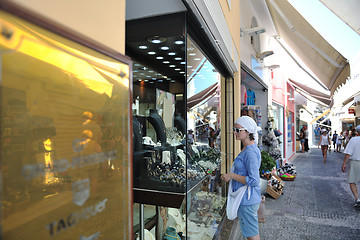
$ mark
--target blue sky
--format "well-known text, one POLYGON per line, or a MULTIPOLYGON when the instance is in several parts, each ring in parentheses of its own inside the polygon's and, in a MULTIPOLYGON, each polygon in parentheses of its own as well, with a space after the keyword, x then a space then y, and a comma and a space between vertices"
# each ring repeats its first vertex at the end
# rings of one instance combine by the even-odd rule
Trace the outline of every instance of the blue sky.
POLYGON ((204 59, 203 61, 205 62, 204 65, 197 73, 194 77, 192 81, 193 85, 191 85, 195 88, 194 90, 193 88, 194 92, 189 91, 188 93, 188 97, 190 97, 198 93, 217 82, 218 80, 218 72, 211 71, 214 69, 214 68, 210 62, 204 59))
MULTIPOLYGON (((324 5, 320 1, 316 0, 288 0, 297 10, 328 42, 330 44, 339 52, 346 58, 350 61, 353 61, 354 59, 360 51, 360 36, 333 13, 324 5)), ((338 2, 341 4, 341 1, 338 2)))

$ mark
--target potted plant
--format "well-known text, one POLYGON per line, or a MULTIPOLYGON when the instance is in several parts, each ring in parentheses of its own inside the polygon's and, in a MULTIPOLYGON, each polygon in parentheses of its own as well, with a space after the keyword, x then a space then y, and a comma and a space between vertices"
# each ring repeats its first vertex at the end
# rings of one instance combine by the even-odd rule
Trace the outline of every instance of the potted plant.
POLYGON ((262 152, 261 150, 261 165, 259 171, 260 171, 260 175, 263 176, 266 172, 270 172, 271 174, 272 169, 276 166, 276 162, 267 152, 263 150, 262 152))

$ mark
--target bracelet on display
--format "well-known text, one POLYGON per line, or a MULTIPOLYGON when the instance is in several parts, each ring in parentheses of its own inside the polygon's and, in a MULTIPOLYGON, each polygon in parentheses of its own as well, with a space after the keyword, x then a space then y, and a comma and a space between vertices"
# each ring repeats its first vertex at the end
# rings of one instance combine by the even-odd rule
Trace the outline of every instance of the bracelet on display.
POLYGON ((186 177, 185 172, 185 168, 181 167, 180 169, 179 167, 179 173, 184 177, 186 177))
POLYGON ((157 168, 156 170, 155 168, 154 175, 155 176, 159 177, 161 172, 162 172, 160 168, 157 168))
POLYGON ((167 179, 167 175, 163 173, 160 175, 160 180, 162 181, 167 179))

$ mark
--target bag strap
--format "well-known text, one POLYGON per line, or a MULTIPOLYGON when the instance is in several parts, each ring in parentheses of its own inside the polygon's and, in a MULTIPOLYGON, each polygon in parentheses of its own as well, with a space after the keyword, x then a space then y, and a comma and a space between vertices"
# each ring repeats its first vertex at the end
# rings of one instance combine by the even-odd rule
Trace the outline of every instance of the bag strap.
POLYGON ((168 234, 165 232, 164 234, 169 237, 179 240, 181 239, 177 236, 172 236, 168 234))

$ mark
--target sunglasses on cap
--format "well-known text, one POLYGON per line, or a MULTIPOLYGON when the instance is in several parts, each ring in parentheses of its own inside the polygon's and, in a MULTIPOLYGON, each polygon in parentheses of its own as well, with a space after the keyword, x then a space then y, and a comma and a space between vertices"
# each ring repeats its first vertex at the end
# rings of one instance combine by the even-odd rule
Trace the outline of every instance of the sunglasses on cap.
POLYGON ((237 128, 233 127, 233 131, 237 133, 238 133, 243 130, 247 130, 244 128, 237 128))

